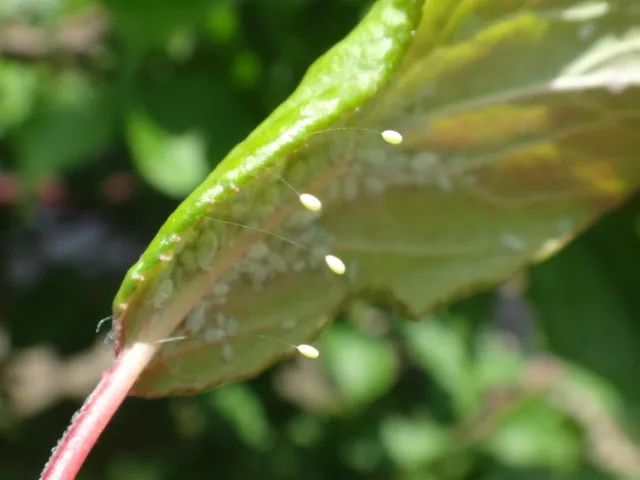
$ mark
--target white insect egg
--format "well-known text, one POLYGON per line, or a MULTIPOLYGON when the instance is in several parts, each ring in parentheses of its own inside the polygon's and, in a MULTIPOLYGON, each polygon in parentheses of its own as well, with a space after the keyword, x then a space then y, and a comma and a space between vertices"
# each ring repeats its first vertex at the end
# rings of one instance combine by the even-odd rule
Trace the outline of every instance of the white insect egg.
POLYGON ((346 267, 343 261, 338 257, 334 255, 329 254, 324 257, 326 264, 330 270, 334 273, 338 275, 343 275, 346 271, 346 267))
POLYGON ((400 145, 403 141, 403 136, 397 131, 388 129, 381 132, 381 136, 385 142, 394 145, 400 145))
POLYGON ((296 350, 303 356, 307 358, 314 359, 318 358, 320 354, 320 352, 314 347, 310 345, 306 344, 301 344, 296 346, 296 350))
POLYGON ((319 212, 322 208, 322 203, 319 198, 311 194, 307 193, 303 193, 299 195, 299 200, 302 205, 308 210, 314 212, 319 212))

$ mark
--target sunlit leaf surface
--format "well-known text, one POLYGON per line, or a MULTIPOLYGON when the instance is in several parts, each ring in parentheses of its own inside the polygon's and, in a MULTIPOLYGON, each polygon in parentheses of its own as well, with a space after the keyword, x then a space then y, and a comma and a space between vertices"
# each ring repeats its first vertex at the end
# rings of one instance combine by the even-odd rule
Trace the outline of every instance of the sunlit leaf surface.
POLYGON ((344 301, 358 294, 392 302, 415 315, 503 279, 525 265, 551 256, 601 213, 621 204, 638 185, 640 73, 640 39, 633 29, 640 16, 633 2, 605 3, 598 10, 574 1, 431 1, 381 0, 349 37, 313 65, 297 91, 223 161, 205 182, 174 212, 138 263, 129 272, 114 305, 120 347, 136 341, 165 341, 133 393, 148 396, 191 392, 255 374, 318 333, 344 301), (308 212, 297 200, 300 192, 310 192, 324 203, 321 212, 308 212), (326 254, 336 255, 346 264, 346 275, 336 276, 324 264, 326 254), (386 128, 400 132, 405 140, 397 145, 386 143, 378 133, 386 128))

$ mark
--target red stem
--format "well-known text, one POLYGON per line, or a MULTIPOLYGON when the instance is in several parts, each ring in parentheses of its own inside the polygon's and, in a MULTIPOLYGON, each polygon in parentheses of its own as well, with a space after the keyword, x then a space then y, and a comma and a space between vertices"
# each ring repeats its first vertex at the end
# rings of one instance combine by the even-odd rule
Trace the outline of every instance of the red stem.
POLYGON ((73 480, 102 432, 123 401, 132 386, 155 352, 158 347, 148 343, 135 343, 130 347, 120 352, 113 365, 103 376, 101 380, 72 420, 70 425, 59 442, 40 476, 40 480, 73 480))

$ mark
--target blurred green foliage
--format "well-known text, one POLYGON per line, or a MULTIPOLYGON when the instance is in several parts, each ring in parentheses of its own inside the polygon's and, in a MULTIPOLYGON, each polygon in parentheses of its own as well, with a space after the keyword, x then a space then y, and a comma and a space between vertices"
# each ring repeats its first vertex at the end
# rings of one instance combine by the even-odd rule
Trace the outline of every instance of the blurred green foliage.
MULTIPOLYGON (((89 460, 80 478, 117 480, 290 478, 445 479, 640 479, 640 390, 637 379, 640 362, 640 275, 635 265, 640 257, 639 198, 604 220, 556 257, 494 291, 469 299, 413 324, 397 311, 365 303, 351 305, 321 339, 320 362, 299 359, 284 364, 254 380, 190 398, 127 401, 89 460)), ((2 267, 0 279, 0 362, 7 368, 21 351, 48 342, 68 357, 85 349, 95 339, 94 325, 106 312, 123 273, 182 195, 198 183, 217 161, 292 90, 312 60, 343 36, 366 10, 366 0, 190 0, 178 3, 170 0, 3 0, 0 4, 0 255, 2 267)), ((34 478, 77 405, 77 400, 56 401, 28 417, 19 414, 8 393, 0 401, 0 479, 34 478)), ((16 379, 6 374, 1 387, 10 393, 16 379)))

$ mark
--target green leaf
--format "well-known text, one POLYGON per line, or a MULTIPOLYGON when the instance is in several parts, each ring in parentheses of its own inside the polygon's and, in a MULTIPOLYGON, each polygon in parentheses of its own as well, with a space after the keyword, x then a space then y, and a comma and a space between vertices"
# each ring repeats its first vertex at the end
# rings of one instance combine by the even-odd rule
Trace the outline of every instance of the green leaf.
POLYGON ((472 369, 473 365, 464 337, 459 334, 453 321, 449 318, 437 318, 433 316, 424 321, 404 326, 403 333, 407 342, 409 352, 418 365, 431 374, 438 383, 451 397, 453 403, 460 414, 469 413, 478 407, 478 403, 480 399, 476 376, 472 369))
POLYGON ((118 34, 122 37, 129 47, 138 50, 144 50, 148 48, 165 46, 171 36, 183 29, 191 28, 198 23, 207 11, 210 2, 206 0, 184 0, 178 9, 171 0, 139 0, 132 2, 125 0, 107 0, 105 1, 115 18, 115 24, 118 34))
POLYGON ((383 340, 366 335, 346 326, 340 325, 328 331, 323 344, 322 353, 329 375, 335 383, 342 398, 349 407, 357 407, 372 402, 388 391, 396 378, 397 362, 389 344, 383 340))
POLYGON ((175 134, 167 131, 142 112, 133 112, 130 116, 127 123, 127 134, 135 163, 142 175, 154 186, 168 195, 181 196, 193 189, 206 175, 207 169, 205 140, 202 135, 194 131, 175 134))
POLYGON ((101 152, 113 134, 115 115, 112 94, 106 87, 92 83, 84 76, 77 72, 69 71, 58 74, 51 74, 45 86, 42 100, 33 106, 31 114, 11 138, 21 162, 20 167, 26 178, 33 180, 54 173, 72 168, 101 152))
POLYGON ((240 28, 240 24, 238 6, 227 0, 223 0, 216 3, 209 12, 207 18, 207 29, 213 41, 222 44, 231 42, 238 34, 240 28))
POLYGON ((567 469, 576 466, 580 458, 580 444, 577 431, 573 430, 571 425, 565 417, 559 412, 537 400, 532 400, 508 416, 487 441, 487 449, 499 458, 505 464, 515 466, 544 466, 567 469))
POLYGON ((485 392, 491 389, 508 386, 520 378, 526 365, 524 356, 517 346, 513 339, 504 334, 496 334, 495 332, 485 331, 479 338, 479 344, 477 348, 476 370, 476 378, 480 388, 485 392))
POLYGON ((211 402, 225 419, 232 424, 238 435, 246 444, 255 449, 264 449, 270 445, 272 432, 266 414, 258 396, 247 385, 230 385, 211 394, 211 402))
POLYGON ((8 61, 0 61, 0 137, 4 137, 6 129, 11 127, 27 118, 33 107, 37 85, 37 77, 36 70, 32 67, 8 61))
POLYGON ((395 463, 405 470, 416 470, 445 455, 451 448, 451 441, 446 430, 436 423, 425 419, 416 419, 400 417, 390 417, 381 422, 381 436, 382 442, 388 454, 395 463))
POLYGON ((579 362, 613 381, 631 399, 637 401, 640 397, 640 389, 636 380, 637 367, 640 363, 640 326, 637 320, 640 313, 640 301, 637 294, 640 276, 637 266, 629 260, 640 255, 640 238, 635 229, 640 202, 636 199, 631 204, 607 218, 597 227, 549 262, 532 269, 529 294, 534 301, 537 317, 552 350, 574 361, 579 362))
POLYGON ((585 22, 567 19, 566 10, 579 3, 510 3, 497 8, 489 1, 428 1, 380 0, 347 38, 324 55, 310 68, 297 90, 214 170, 167 221, 140 260, 130 269, 113 306, 120 348, 137 341, 157 342, 171 335, 187 339, 164 343, 133 391, 142 395, 192 392, 257 373, 314 335, 324 326, 343 302, 357 294, 392 300, 415 315, 506 278, 519 268, 554 254, 599 215, 623 202, 640 183, 637 99, 640 81, 637 38, 632 31, 639 14, 623 4, 585 22), (306 212, 296 199, 299 192, 313 192, 325 205, 320 213, 306 212), (336 276, 326 269, 322 256, 329 253, 339 256, 348 268, 345 276, 336 276), (386 144, 376 132, 394 128, 405 137, 400 145, 386 144), (619 47, 601 49, 604 38, 619 47))

